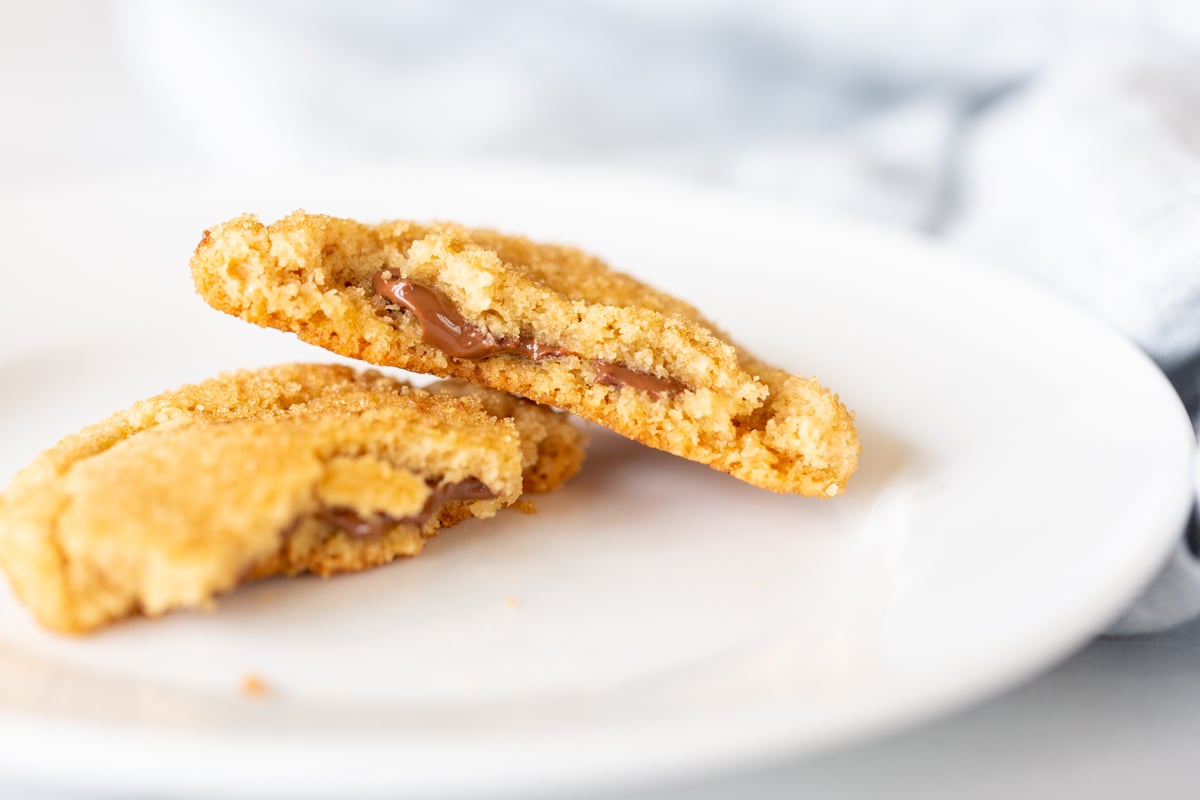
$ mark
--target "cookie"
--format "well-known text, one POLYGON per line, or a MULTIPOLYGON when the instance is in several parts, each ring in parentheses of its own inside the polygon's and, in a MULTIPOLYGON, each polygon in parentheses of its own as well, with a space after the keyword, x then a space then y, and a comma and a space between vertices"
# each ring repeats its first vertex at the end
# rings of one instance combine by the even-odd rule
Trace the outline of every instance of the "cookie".
POLYGON ((0 497, 0 564, 15 591, 47 628, 82 633, 136 612, 154 616, 173 608, 211 606, 213 597, 243 581, 277 574, 334 573, 359 570, 421 552, 424 540, 440 528, 473 517, 489 517, 517 500, 524 488, 551 491, 577 471, 583 458, 583 434, 559 412, 493 391, 451 383, 420 390, 376 372, 329 365, 291 365, 229 374, 151 398, 62 440, 17 474, 0 497))
POLYGON ((191 261, 197 291, 214 307, 257 324, 286 331, 344 356, 419 372, 461 378, 567 410, 646 444, 711 466, 773 491, 829 497, 841 494, 857 464, 859 445, 852 417, 838 397, 815 381, 765 364, 731 342, 695 309, 575 249, 451 224, 425 225, 401 220, 371 226, 345 219, 297 212, 269 226, 245 215, 206 231, 191 261))

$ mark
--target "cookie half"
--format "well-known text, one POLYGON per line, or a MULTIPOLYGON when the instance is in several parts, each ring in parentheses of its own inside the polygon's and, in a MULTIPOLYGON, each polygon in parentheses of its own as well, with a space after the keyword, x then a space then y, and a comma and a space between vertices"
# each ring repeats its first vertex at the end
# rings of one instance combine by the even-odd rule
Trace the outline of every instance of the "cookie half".
POLYGON ((15 476, 0 498, 0 564, 17 594, 46 628, 81 633, 135 612, 156 615, 173 608, 209 606, 214 596, 247 579, 309 571, 323 575, 358 570, 421 552, 424 539, 440 528, 471 517, 489 517, 518 499, 525 483, 538 492, 554 489, 578 470, 583 457, 583 435, 560 413, 519 399, 452 383, 421 390, 380 374, 331 365, 291 365, 229 374, 151 398, 59 442, 15 476))
POLYGON ((815 381, 762 363, 729 341, 691 306, 612 269, 579 250, 451 224, 426 225, 403 221, 369 225, 345 219, 297 212, 269 226, 245 215, 206 231, 191 261, 197 291, 214 307, 258 324, 284 330, 342 355, 414 371, 461 378, 571 411, 641 442, 705 464, 770 490, 828 497, 841 493, 857 464, 859 445, 852 417, 838 397, 815 381))

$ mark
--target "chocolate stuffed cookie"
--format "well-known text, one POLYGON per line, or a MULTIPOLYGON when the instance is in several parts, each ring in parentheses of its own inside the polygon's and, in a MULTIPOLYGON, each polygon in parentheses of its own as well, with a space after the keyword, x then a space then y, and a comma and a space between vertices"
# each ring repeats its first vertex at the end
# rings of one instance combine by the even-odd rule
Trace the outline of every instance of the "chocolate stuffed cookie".
POLYGON ((425 373, 458 377, 571 411, 643 443, 700 462, 771 490, 827 497, 841 494, 857 463, 859 445, 852 417, 837 396, 815 381, 766 365, 726 339, 692 307, 613 269, 579 250, 451 224, 425 225, 400 220, 372 226, 350 220, 297 212, 269 226, 245 215, 206 231, 191 260, 197 290, 213 307, 258 324, 287 331, 344 356, 425 373))
POLYGON ((358 373, 344 366, 292 365, 225 375, 151 398, 62 440, 17 474, 0 497, 0 564, 17 594, 46 628, 81 633, 135 612, 155 615, 176 607, 209 607, 214 596, 247 579, 309 571, 324 575, 362 569, 421 552, 424 539, 440 528, 471 517, 489 517, 527 491, 551 491, 577 471, 583 458, 583 436, 562 413, 507 395, 452 380, 421 390, 375 372, 358 373))

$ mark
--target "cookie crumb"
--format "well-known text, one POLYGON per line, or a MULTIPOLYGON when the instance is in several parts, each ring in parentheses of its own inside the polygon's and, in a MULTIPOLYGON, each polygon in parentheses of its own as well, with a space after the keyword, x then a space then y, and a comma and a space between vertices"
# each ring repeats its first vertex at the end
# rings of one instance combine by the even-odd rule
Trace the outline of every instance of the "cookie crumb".
POLYGON ((247 673, 242 677, 241 687, 242 693, 249 697, 260 697, 268 694, 268 688, 264 681, 257 675, 253 673, 247 673))
POLYGON ((524 514, 530 514, 530 515, 538 513, 537 507, 532 499, 525 498, 521 498, 512 505, 518 511, 524 514))
POLYGON ((515 596, 511 595, 505 598, 505 605, 509 608, 516 608, 520 606, 520 600, 515 596))

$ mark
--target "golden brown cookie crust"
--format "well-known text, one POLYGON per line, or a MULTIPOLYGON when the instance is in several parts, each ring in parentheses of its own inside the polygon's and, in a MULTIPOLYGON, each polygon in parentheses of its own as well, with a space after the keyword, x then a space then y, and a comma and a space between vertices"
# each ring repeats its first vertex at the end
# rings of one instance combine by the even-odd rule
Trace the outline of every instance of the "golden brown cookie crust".
POLYGON ((471 517, 489 517, 521 496, 524 473, 538 490, 552 490, 576 472, 582 459, 583 436, 558 412, 497 393, 460 395, 456 385, 425 392, 378 373, 329 365, 290 365, 229 374, 151 398, 60 441, 18 474, 0 497, 0 563, 15 591, 43 625, 64 632, 83 632, 138 611, 154 616, 172 608, 210 606, 213 596, 246 579, 308 571, 322 574, 358 570, 420 552, 424 539, 440 528, 471 517), (482 482, 496 498, 448 503, 437 510, 425 507, 436 487, 471 480, 482 482), (376 535, 356 536, 321 516, 330 509, 348 509, 365 519, 382 512, 389 518, 376 535))
POLYGON ((495 417, 513 419, 520 433, 524 466, 523 491, 527 493, 543 493, 552 491, 581 468, 585 454, 586 436, 565 414, 506 392, 494 390, 457 379, 445 379, 426 386, 426 390, 436 394, 477 399, 489 414, 495 417))
POLYGON ((580 250, 451 224, 425 225, 402 220, 369 225, 345 219, 297 212, 267 227, 248 214, 206 231, 191 262, 197 291, 214 307, 258 324, 287 331, 344 356, 441 376, 453 376, 562 408, 644 443, 711 466, 770 490, 828 497, 841 493, 857 464, 859 445, 852 417, 838 397, 815 381, 766 365, 731 343, 691 306, 610 268, 580 250), (377 294, 372 279, 383 270, 440 292, 467 321, 497 340, 533 340, 571 353, 538 361, 508 353, 477 359, 453 358, 425 342, 417 318, 377 294), (599 364, 613 364, 688 387, 685 392, 659 394, 599 382, 599 364))

